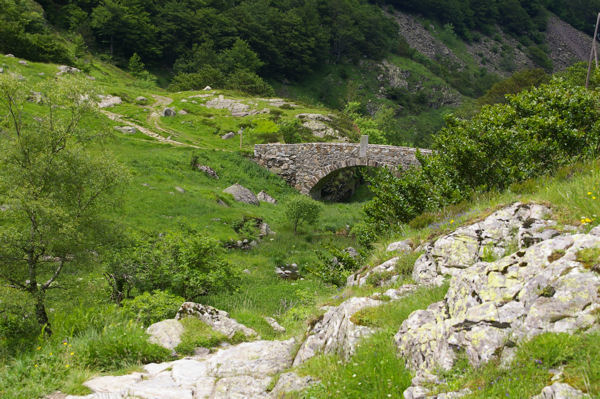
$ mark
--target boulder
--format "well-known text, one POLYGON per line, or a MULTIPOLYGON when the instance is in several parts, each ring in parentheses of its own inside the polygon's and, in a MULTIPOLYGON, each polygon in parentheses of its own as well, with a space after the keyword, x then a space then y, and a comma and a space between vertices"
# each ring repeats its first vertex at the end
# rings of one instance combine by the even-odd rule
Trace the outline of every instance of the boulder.
POLYGON ((366 284, 369 277, 376 274, 384 274, 390 276, 390 277, 380 283, 380 285, 385 285, 397 281, 398 276, 394 274, 396 270, 396 265, 400 258, 399 257, 395 257, 367 271, 359 272, 349 276, 347 280, 347 286, 363 286, 366 284))
POLYGON ((425 284, 441 285, 446 275, 453 276, 459 274, 465 269, 486 257, 498 258, 504 256, 509 249, 525 248, 543 240, 551 238, 561 233, 548 229, 557 223, 545 218, 552 213, 548 207, 536 204, 515 203, 492 214, 482 221, 466 226, 460 227, 453 232, 438 239, 424 246, 425 253, 415 262, 413 272, 413 280, 418 283, 425 284))
POLYGON ((58 76, 60 76, 66 74, 71 74, 80 73, 81 71, 80 69, 73 67, 65 65, 60 65, 59 67, 58 65, 59 72, 55 74, 58 76))
POLYGON ((557 382, 553 384, 544 388, 540 394, 533 397, 532 399, 571 399, 590 398, 590 395, 585 394, 581 391, 576 389, 565 383, 557 382))
POLYGON ((270 226, 267 223, 263 222, 262 221, 259 227, 259 237, 262 238, 263 238, 270 235, 274 235, 276 233, 275 232, 271 230, 270 226))
POLYGON ((222 136, 221 135, 221 139, 226 140, 230 139, 234 137, 235 137, 235 133, 231 132, 229 132, 227 133, 222 136))
POLYGON ((412 250, 412 244, 411 240, 402 240, 404 241, 400 241, 389 244, 386 250, 388 252, 411 252, 412 250))
POLYGON ((205 173, 208 176, 214 179, 218 180, 220 178, 219 177, 215 171, 211 168, 209 166, 201 165, 197 165, 194 167, 200 171, 205 173))
POLYGON ((148 100, 146 97, 142 96, 138 96, 137 98, 136 96, 135 102, 139 104, 144 104, 149 101, 148 100))
POLYGON ((291 264, 287 264, 279 266, 275 268, 275 273, 281 278, 287 280, 296 280, 301 277, 298 268, 297 264, 293 263, 291 264))
POLYGON ((183 194, 187 191, 181 187, 177 186, 175 186, 175 190, 180 193, 183 194))
POLYGON ((101 96, 97 96, 102 100, 98 103, 98 108, 106 108, 111 107, 115 105, 119 105, 122 104, 122 100, 120 97, 116 96, 106 95, 108 96, 99 95, 101 96))
POLYGON ((588 248, 600 248, 600 237, 588 234, 559 236, 539 243, 493 262, 479 262, 451 278, 449 290, 443 301, 433 304, 426 309, 413 312, 403 323, 395 338, 401 356, 407 359, 407 364, 412 370, 450 369, 454 363, 457 351, 464 350, 470 363, 476 367, 502 355, 503 349, 513 347, 542 333, 570 333, 587 330, 599 324, 596 313, 600 311, 600 275, 579 260, 578 253, 588 248))
POLYGON ((360 257, 360 255, 356 249, 352 247, 348 247, 343 250, 343 252, 344 252, 350 256, 351 258, 356 259, 360 257))
POLYGON ((373 334, 374 330, 368 327, 354 324, 351 319, 352 315, 364 308, 373 307, 383 304, 383 302, 368 298, 354 297, 344 302, 340 305, 329 309, 320 320, 311 328, 305 341, 298 351, 294 360, 294 367, 302 364, 307 360, 320 353, 328 354, 337 353, 347 360, 351 357, 355 350, 357 345, 363 337, 373 334))
POLYGON ((177 312, 176 319, 179 320, 185 317, 195 317, 201 320, 210 326, 215 330, 231 338, 238 332, 242 333, 247 337, 255 336, 257 335, 255 331, 239 323, 235 320, 230 318, 228 313, 210 306, 191 302, 185 302, 177 312))
POLYGON ((274 376, 291 366, 295 344, 295 339, 284 341, 257 341, 229 347, 207 355, 200 359, 188 358, 160 364, 151 364, 144 366, 145 372, 115 377, 111 376, 98 377, 83 383, 94 392, 86 396, 67 396, 71 399, 122 399, 134 397, 148 399, 205 399, 254 398, 275 399, 289 390, 301 389, 313 383, 312 379, 298 376, 292 373, 282 374, 272 392, 267 392, 274 376))
POLYGON ((184 329, 180 322, 174 319, 169 319, 156 323, 155 323, 148 327, 146 332, 150 335, 150 342, 160 345, 170 350, 174 350, 181 341, 181 334, 183 334, 184 329))
POLYGON ((270 325, 275 332, 282 333, 286 332, 286 329, 277 322, 274 318, 270 317, 264 317, 265 321, 270 325))
POLYGON ((172 117, 177 115, 177 113, 174 108, 168 107, 162 111, 162 116, 167 117, 172 117))
POLYGON ((123 133, 128 134, 134 134, 138 131, 137 130, 135 127, 131 126, 115 126, 114 129, 123 133))
POLYGON ((14 58, 15 56, 14 55, 9 53, 9 54, 4 55, 9 58, 14 58))
POLYGON ((4 68, 0 67, 0 73, 4 73, 4 68))
POLYGON ((209 86, 207 86, 202 90, 206 91, 210 91, 213 89, 209 86))
POLYGON ((187 111, 182 109, 183 110, 178 111, 178 114, 181 115, 187 115, 188 113, 187 111))
POLYGON ((277 204, 278 202, 277 200, 272 197, 263 190, 258 193, 257 197, 259 201, 273 204, 277 204))
POLYGON ((27 61, 23 60, 20 60, 17 62, 21 65, 26 66, 28 65, 27 61))
POLYGON ((227 193, 232 195, 236 201, 249 204, 255 205, 259 205, 259 201, 252 191, 238 184, 235 184, 223 190, 223 192, 227 193))

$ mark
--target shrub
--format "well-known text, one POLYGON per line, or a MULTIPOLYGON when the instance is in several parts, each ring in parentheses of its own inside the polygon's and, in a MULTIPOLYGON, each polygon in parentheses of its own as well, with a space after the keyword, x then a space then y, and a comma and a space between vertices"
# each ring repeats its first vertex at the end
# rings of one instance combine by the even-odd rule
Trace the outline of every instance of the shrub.
POLYGON ((302 125, 301 121, 297 119, 290 122, 285 122, 280 125, 279 131, 282 136, 285 143, 289 144, 300 143, 304 141, 309 140, 313 135, 311 130, 302 125))
POLYGON ((350 274, 359 269, 364 258, 360 256, 357 258, 352 257, 348 252, 329 246, 326 251, 320 251, 317 255, 320 261, 313 267, 308 267, 309 271, 325 282, 341 287, 345 285, 348 277, 350 274))
POLYGON ((322 209, 319 203, 307 197, 301 196, 297 196, 285 204, 285 214, 289 222, 292 224, 295 234, 299 225, 303 222, 310 224, 316 223, 322 209))
POLYGON ((107 372, 114 371, 135 365, 165 361, 169 359, 170 351, 158 345, 149 343, 147 334, 142 326, 132 321, 126 322, 122 321, 105 326, 101 331, 91 330, 82 336, 75 339, 72 344, 75 362, 82 366, 96 369, 107 372))
POLYGON ((33 302, 27 295, 17 290, 7 287, 0 287, 0 356, 4 356, 4 352, 13 353, 34 340, 40 330, 35 317, 33 302))
POLYGON ((382 229, 409 221, 425 211, 431 211, 445 205, 457 203, 468 198, 475 192, 506 189, 512 184, 552 171, 579 158, 593 157, 598 153, 600 142, 600 111, 597 92, 571 85, 561 78, 554 78, 551 82, 513 96, 508 96, 508 103, 485 107, 471 121, 449 116, 445 127, 434 139, 434 154, 428 157, 417 155, 422 167, 407 171, 399 178, 387 171, 380 171, 370 187, 376 197, 364 207, 371 222, 382 229))
POLYGON ((146 292, 132 299, 127 299, 123 301, 123 309, 124 313, 146 326, 162 320, 174 318, 179 308, 185 299, 179 296, 173 295, 164 291, 156 290, 151 293, 146 292))
POLYGON ((267 96, 273 96, 274 92, 273 88, 259 76, 252 72, 245 70, 236 70, 225 79, 224 88, 243 92, 254 95, 267 96))
POLYGON ((217 68, 210 66, 203 66, 201 69, 194 73, 180 73, 175 76, 170 84, 169 89, 175 91, 198 90, 202 89, 207 86, 210 86, 214 88, 220 88, 224 86, 225 78, 224 74, 217 68))

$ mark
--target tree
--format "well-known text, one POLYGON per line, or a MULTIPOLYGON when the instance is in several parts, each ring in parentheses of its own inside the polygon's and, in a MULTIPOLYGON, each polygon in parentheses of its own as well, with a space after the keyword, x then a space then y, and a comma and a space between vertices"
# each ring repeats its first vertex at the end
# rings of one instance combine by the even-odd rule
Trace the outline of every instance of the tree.
POLYGON ((0 241, 0 278, 10 286, 28 293, 34 300, 37 320, 48 335, 52 333, 46 309, 45 297, 48 290, 57 287, 60 276, 66 268, 78 264, 94 254, 93 250, 108 232, 101 216, 104 207, 114 206, 116 196, 111 196, 127 175, 119 165, 95 147, 93 152, 90 147, 100 135, 95 132, 79 128, 81 120, 94 112, 93 96, 85 81, 73 78, 61 78, 40 88, 42 94, 40 104, 24 104, 31 89, 10 74, 0 75, 0 114, 5 115, 0 121, 0 241))
POLYGON ((143 74, 145 66, 140 56, 136 53, 134 53, 129 60, 128 67, 129 70, 134 76, 139 77, 143 74))
POLYGON ((314 224, 318 219, 322 209, 319 203, 309 198, 303 196, 299 196, 289 201, 286 205, 285 210, 285 214, 288 219, 293 225, 294 233, 297 233, 298 225, 303 222, 310 224, 314 224))

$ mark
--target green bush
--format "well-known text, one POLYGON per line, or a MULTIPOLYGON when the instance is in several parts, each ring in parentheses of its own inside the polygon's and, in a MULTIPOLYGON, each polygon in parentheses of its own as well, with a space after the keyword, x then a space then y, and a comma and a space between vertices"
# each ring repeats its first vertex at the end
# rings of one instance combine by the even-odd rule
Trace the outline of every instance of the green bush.
POLYGON ((407 171, 400 177, 395 177, 391 172, 383 170, 372 181, 371 189, 375 195, 374 199, 365 206, 365 211, 371 222, 382 229, 412 220, 419 214, 467 199, 475 192, 506 189, 512 184, 552 171, 577 159, 593 157, 598 153, 600 142, 600 111, 597 93, 571 84, 559 77, 555 77, 551 82, 513 96, 508 96, 508 103, 485 107, 469 121, 450 116, 447 120, 447 126, 434 139, 434 153, 429 157, 418 156, 422 168, 407 171))
POLYGON ((11 354, 31 343, 40 332, 35 316, 33 302, 27 294, 8 287, 0 287, 0 358, 5 354, 11 354))
POLYGON ((210 86, 214 88, 220 88, 224 87, 225 75, 218 69, 212 66, 205 66, 193 73, 180 73, 175 76, 171 82, 169 89, 175 91, 200 90, 207 86, 210 86))
POLYGON ((149 343, 148 336, 142 326, 132 321, 127 322, 123 321, 107 325, 100 331, 92 330, 80 337, 74 339, 72 343, 75 362, 82 366, 91 368, 106 372, 115 371, 135 365, 166 361, 170 356, 169 350, 158 345, 149 343))
POLYGON ((265 96, 274 96, 274 89, 258 75, 250 71, 239 69, 230 74, 225 80, 224 88, 232 90, 235 90, 254 95, 265 96))
POLYGON ((309 268, 310 272, 318 277, 326 283, 334 284, 339 287, 345 286, 348 277, 355 271, 359 269, 365 257, 361 256, 356 258, 352 257, 348 252, 329 246, 327 250, 318 252, 317 255, 319 259, 315 266, 309 268))
POLYGON ((124 313, 146 326, 162 320, 174 318, 179 308, 185 299, 179 296, 173 295, 163 291, 156 290, 151 293, 146 292, 132 299, 127 299, 122 302, 124 313))
POLYGON ((303 222, 311 225, 316 223, 319 218, 322 208, 319 203, 305 196, 298 196, 289 201, 285 205, 285 213, 286 217, 293 227, 295 234, 299 225, 303 222))
POLYGON ((307 128, 302 125, 301 121, 297 119, 291 121, 287 121, 281 124, 279 128, 279 132, 282 136, 285 143, 289 144, 300 143, 309 140, 313 135, 311 131, 307 128))

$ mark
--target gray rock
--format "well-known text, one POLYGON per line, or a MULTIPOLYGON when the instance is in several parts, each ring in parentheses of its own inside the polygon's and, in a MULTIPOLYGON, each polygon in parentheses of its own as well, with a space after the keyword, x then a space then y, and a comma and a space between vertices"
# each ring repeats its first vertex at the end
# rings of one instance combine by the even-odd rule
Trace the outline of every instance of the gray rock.
POLYGON ((264 317, 265 321, 272 327, 275 332, 282 333, 286 332, 286 329, 277 322, 274 318, 270 317, 264 317))
POLYGON ((114 129, 123 133, 128 134, 134 134, 138 131, 137 130, 135 127, 131 126, 115 126, 114 129))
POLYGON ((0 73, 4 73, 4 68, 0 67, 0 73))
POLYGON ((220 178, 219 177, 215 171, 211 168, 209 166, 201 165, 196 165, 196 167, 198 170, 203 172, 210 177, 216 179, 214 180, 218 180, 220 178))
POLYGON ((177 114, 182 115, 186 115, 189 113, 185 110, 181 110, 177 112, 179 113, 177 114))
POLYGON ((356 325, 351 320, 352 315, 364 308, 372 307, 381 305, 383 302, 368 298, 353 297, 336 307, 331 308, 324 314, 323 318, 314 325, 309 332, 307 338, 300 348, 294 360, 294 366, 298 366, 319 353, 329 354, 333 353, 337 353, 345 359, 349 359, 354 352, 359 341, 364 337, 372 334, 374 330, 368 327, 356 325))
POLYGON ((453 276, 459 274, 465 269, 486 257, 492 256, 496 258, 507 255, 506 251, 512 247, 516 249, 523 248, 552 237, 543 231, 556 223, 543 218, 551 213, 550 209, 542 205, 516 203, 492 214, 482 221, 464 227, 460 227, 453 232, 436 240, 425 246, 425 253, 414 263, 413 278, 417 283, 426 284, 441 285, 444 280, 443 276, 448 275, 453 276))
POLYGON ((293 263, 291 264, 287 264, 279 266, 275 268, 275 273, 281 278, 287 280, 296 280, 301 277, 298 268, 297 264, 293 263))
POLYGON ((9 54, 4 55, 9 58, 14 58, 15 56, 14 55, 9 53, 9 54))
POLYGON ((27 61, 23 60, 20 60, 17 62, 21 65, 26 66, 28 65, 27 61))
POLYGON ((402 252, 410 252, 412 251, 411 240, 402 240, 404 241, 400 241, 389 244, 386 250, 388 252, 395 252, 393 251, 402 252))
POLYGON ((179 320, 185 317, 195 317, 201 320, 210 326, 215 330, 231 338, 238 332, 242 333, 247 337, 257 336, 255 331, 239 323, 235 320, 230 318, 228 313, 210 306, 191 302, 185 302, 177 312, 176 319, 179 320))
POLYGON ((234 137, 235 137, 235 133, 231 132, 226 133, 225 135, 221 136, 221 139, 226 140, 230 139, 234 137))
POLYGON ((210 91, 213 89, 209 86, 207 86, 202 90, 206 91, 210 91))
POLYGON ((274 235, 275 233, 276 232, 272 231, 270 227, 267 223, 263 222, 262 222, 259 227, 259 237, 262 238, 266 237, 270 235, 274 235))
POLYGON ((80 73, 81 71, 80 69, 73 67, 64 65, 60 65, 59 67, 58 65, 59 72, 55 74, 58 76, 60 76, 66 74, 71 74, 80 73))
POLYGON ((160 345, 168 349, 173 350, 181 341, 181 334, 183 333, 184 329, 180 322, 173 319, 169 319, 150 325, 146 331, 150 336, 150 342, 160 345))
POLYGON ((187 191, 181 187, 177 186, 176 185, 175 190, 178 192, 182 194, 183 194, 187 191))
POLYGON ((318 383, 319 381, 310 376, 306 376, 302 377, 293 372, 288 372, 280 375, 276 385, 271 392, 270 398, 279 398, 281 394, 292 392, 297 392, 302 391, 318 383))
POLYGON ((262 202, 265 202, 273 204, 277 204, 278 202, 277 200, 272 197, 264 191, 260 191, 257 196, 258 200, 262 202))
POLYGON ((344 249, 344 252, 354 259, 356 259, 360 257, 360 255, 356 249, 352 247, 348 247, 344 249))
POLYGON ((544 388, 540 394, 533 397, 532 399, 571 399, 590 398, 590 396, 576 389, 565 383, 557 382, 553 384, 544 388))
POLYGON ((139 104, 142 103, 142 104, 147 102, 149 100, 146 97, 142 96, 138 96, 137 98, 136 96, 135 102, 139 104))
POLYGON ((177 113, 174 108, 168 107, 162 111, 162 116, 167 117, 172 117, 177 115, 177 113))
POLYGON ((246 188, 238 184, 235 184, 223 190, 223 192, 227 193, 232 195, 236 201, 249 204, 255 205, 259 205, 259 200, 253 192, 246 188))
POLYGON ((600 276, 577 261, 577 253, 582 249, 600 247, 600 237, 586 234, 560 236, 537 244, 491 263, 479 262, 452 277, 447 295, 444 300, 432 305, 427 309, 414 312, 404 322, 395 337, 400 355, 407 359, 408 366, 415 370, 430 370, 436 367, 451 369, 456 357, 456 350, 464 350, 471 364, 478 366, 494 358, 506 347, 513 347, 523 341, 545 332, 560 333, 570 333, 587 330, 599 324, 594 313, 600 311, 600 276))
POLYGON ((147 399, 196 399, 237 398, 241 399, 252 398, 275 398, 289 390, 305 387, 312 383, 312 379, 284 374, 280 377, 280 381, 270 394, 267 390, 274 375, 283 371, 291 366, 295 344, 294 339, 284 341, 257 341, 229 347, 212 354, 204 354, 202 359, 188 358, 160 364, 151 364, 144 366, 145 373, 137 373, 116 377, 109 376, 94 378, 84 384, 94 392, 89 396, 68 396, 72 399, 124 399, 132 397, 147 399))
POLYGON ((98 97, 102 100, 98 103, 98 108, 106 108, 111 107, 115 105, 118 105, 122 104, 122 99, 120 98, 121 97, 108 95, 108 96, 99 95, 98 97))
MULTIPOLYGON (((364 286, 367 282, 368 278, 372 275, 379 274, 392 274, 396 271, 396 266, 400 258, 399 257, 395 257, 385 262, 380 265, 375 267, 370 270, 360 272, 360 271, 348 277, 347 282, 347 286, 364 286)), ((392 280, 382 281, 381 285, 385 285, 394 281, 392 280)))

